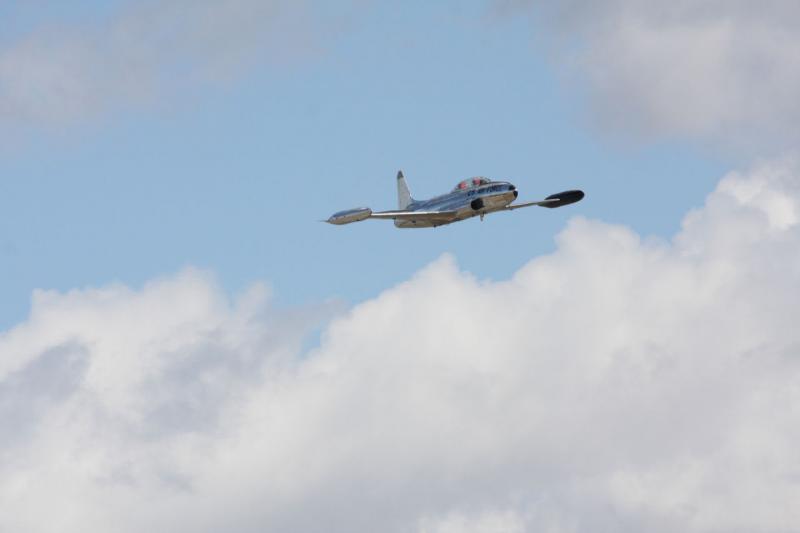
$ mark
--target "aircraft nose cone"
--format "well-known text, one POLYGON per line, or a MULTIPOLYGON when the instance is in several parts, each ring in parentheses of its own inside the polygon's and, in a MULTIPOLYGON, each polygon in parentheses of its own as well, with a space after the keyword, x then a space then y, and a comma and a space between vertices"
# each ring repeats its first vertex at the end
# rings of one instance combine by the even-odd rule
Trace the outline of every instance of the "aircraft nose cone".
POLYGON ((517 192, 519 191, 513 190, 513 194, 515 199, 517 198, 519 193, 517 192))

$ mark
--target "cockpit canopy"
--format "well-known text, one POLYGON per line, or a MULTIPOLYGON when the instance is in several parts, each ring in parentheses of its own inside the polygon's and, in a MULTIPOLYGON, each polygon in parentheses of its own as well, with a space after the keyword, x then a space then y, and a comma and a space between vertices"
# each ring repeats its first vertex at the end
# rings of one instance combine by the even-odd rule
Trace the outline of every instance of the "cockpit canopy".
POLYGON ((476 187, 487 184, 489 184, 491 180, 484 177, 474 177, 462 181, 455 187, 454 191, 458 191, 470 189, 476 187))

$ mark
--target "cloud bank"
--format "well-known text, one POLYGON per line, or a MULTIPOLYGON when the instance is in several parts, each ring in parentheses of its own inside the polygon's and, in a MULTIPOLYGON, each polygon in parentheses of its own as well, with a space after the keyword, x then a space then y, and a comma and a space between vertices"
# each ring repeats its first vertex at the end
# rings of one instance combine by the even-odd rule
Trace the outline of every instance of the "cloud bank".
POLYGON ((83 23, 41 23, 30 32, 0 44, 0 117, 19 125, 62 126, 100 117, 113 110, 151 104, 167 94, 178 93, 183 99, 197 92, 198 82, 224 82, 265 64, 283 63, 316 53, 320 42, 332 37, 343 18, 341 6, 336 17, 331 18, 318 2, 289 0, 162 0, 125 3, 106 19, 83 23))
POLYGON ((682 231, 670 241, 643 239, 627 228, 576 217, 559 236, 555 253, 533 259, 505 281, 477 280, 446 255, 401 284, 333 319, 312 351, 301 350, 303 335, 320 319, 319 313, 287 313, 271 308, 267 292, 259 285, 232 302, 207 275, 190 270, 135 290, 120 286, 34 294, 30 318, 0 336, 0 531, 55 532, 221 531, 433 532, 639 532, 794 531, 800 521, 800 409, 800 332, 796 320, 800 295, 800 168, 787 158, 724 177, 703 207, 686 215, 682 231))
POLYGON ((551 44, 559 65, 586 87, 595 112, 605 126, 612 125, 634 135, 647 134, 670 137, 686 137, 752 151, 782 149, 795 146, 800 139, 800 103, 796 97, 800 92, 800 35, 796 30, 800 17, 800 4, 789 0, 772 0, 755 3, 744 0, 680 0, 666 3, 656 0, 614 0, 602 3, 583 0, 558 1, 500 0, 494 5, 507 9, 530 8, 539 22, 536 30, 551 44))

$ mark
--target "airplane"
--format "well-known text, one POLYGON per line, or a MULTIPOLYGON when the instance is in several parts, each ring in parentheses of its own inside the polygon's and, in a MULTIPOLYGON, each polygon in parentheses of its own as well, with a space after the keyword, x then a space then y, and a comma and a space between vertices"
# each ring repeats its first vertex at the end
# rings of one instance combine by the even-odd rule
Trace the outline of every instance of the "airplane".
POLYGON ((369 219, 393 219, 395 227, 404 228, 436 227, 478 216, 481 222, 486 214, 501 211, 509 211, 525 207, 536 206, 555 208, 580 201, 585 196, 581 190, 570 190, 548 196, 543 200, 515 204, 511 203, 518 197, 518 192, 513 184, 503 181, 493 181, 480 176, 460 181, 451 192, 426 200, 419 201, 412 198, 402 170, 397 173, 398 210, 375 212, 366 207, 344 210, 333 214, 325 222, 335 225, 342 225, 369 219))

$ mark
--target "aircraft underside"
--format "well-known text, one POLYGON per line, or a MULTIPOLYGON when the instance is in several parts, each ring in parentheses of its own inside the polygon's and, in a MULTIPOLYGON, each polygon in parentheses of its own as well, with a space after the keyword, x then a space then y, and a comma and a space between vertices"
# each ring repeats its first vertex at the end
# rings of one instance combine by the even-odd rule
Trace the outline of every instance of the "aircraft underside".
POLYGON ((438 220, 434 219, 395 219, 394 223, 396 227, 405 229, 410 228, 423 228, 436 227, 449 224, 477 216, 483 217, 487 214, 502 210, 516 198, 516 194, 512 192, 503 193, 481 197, 471 202, 469 206, 459 209, 456 213, 442 218, 438 220))

